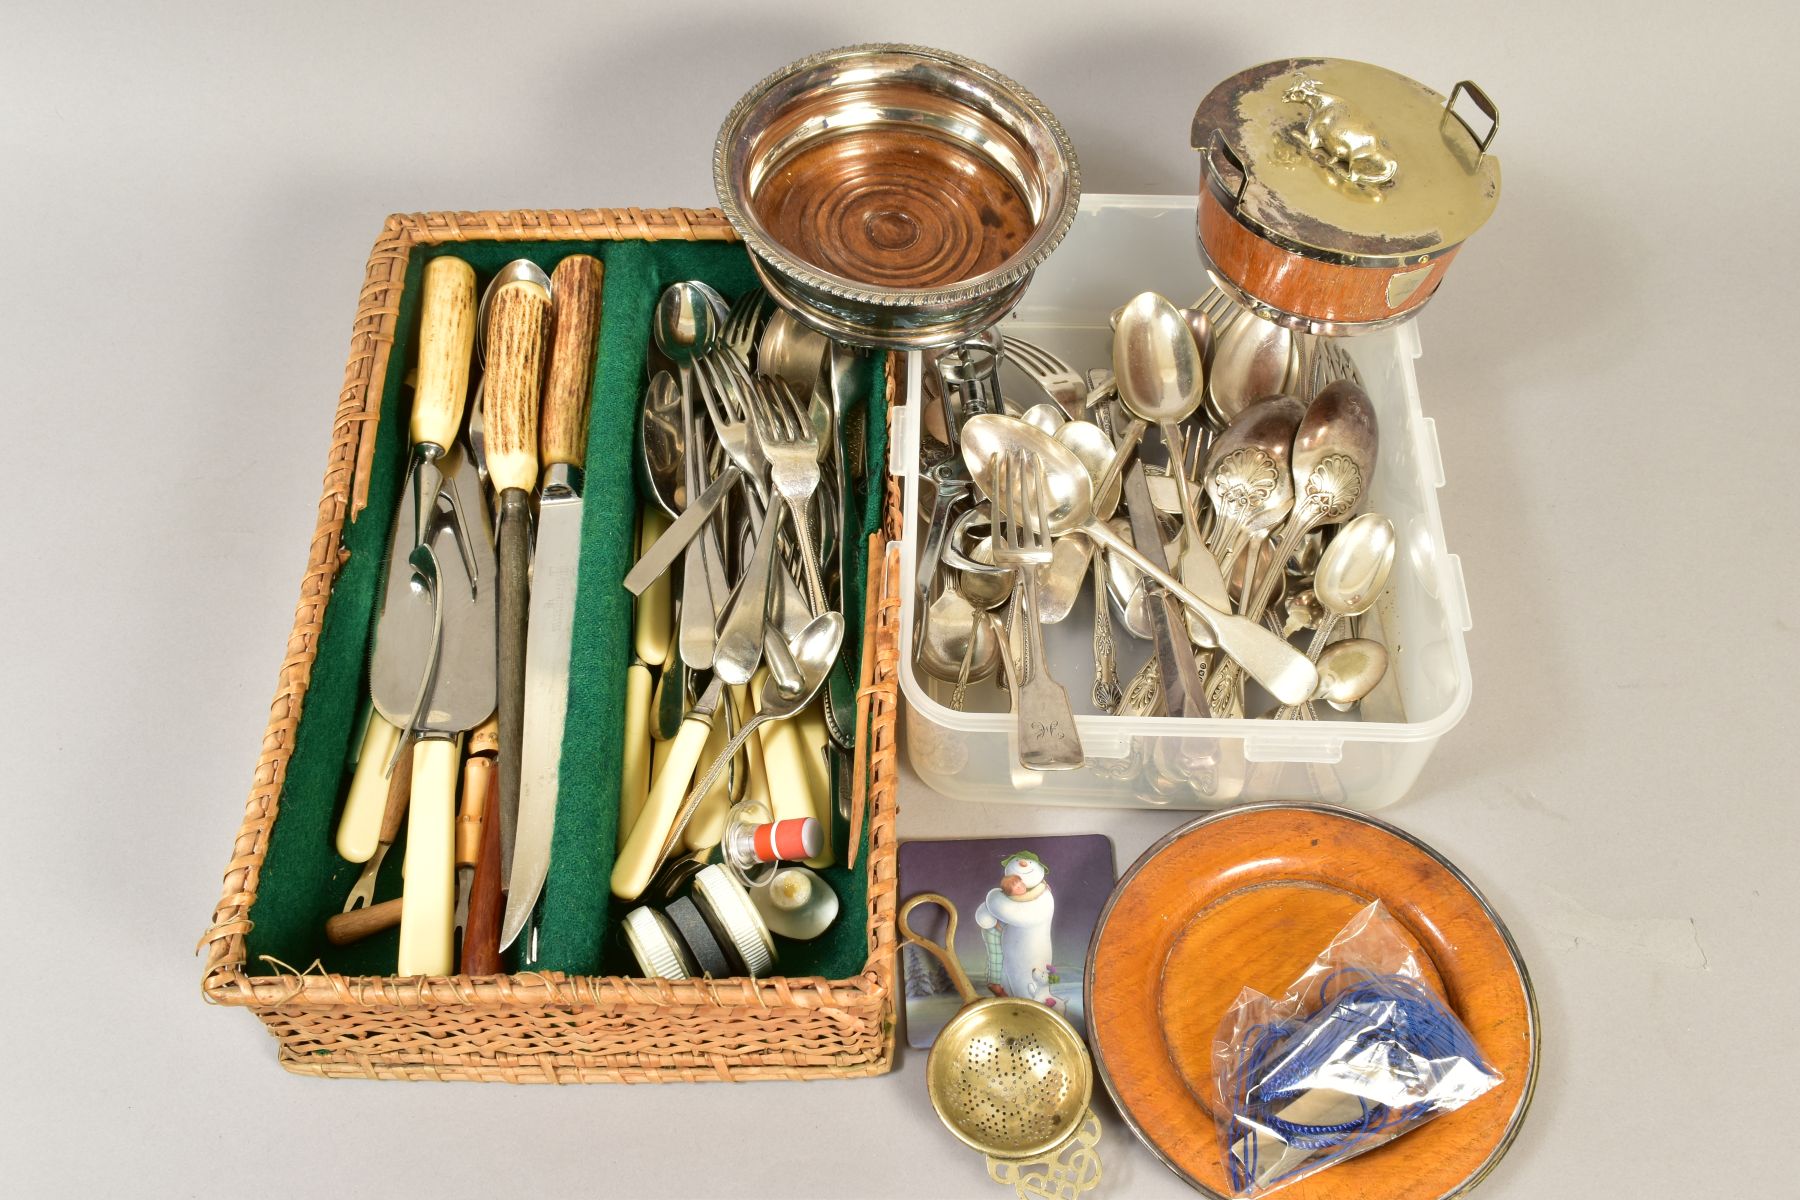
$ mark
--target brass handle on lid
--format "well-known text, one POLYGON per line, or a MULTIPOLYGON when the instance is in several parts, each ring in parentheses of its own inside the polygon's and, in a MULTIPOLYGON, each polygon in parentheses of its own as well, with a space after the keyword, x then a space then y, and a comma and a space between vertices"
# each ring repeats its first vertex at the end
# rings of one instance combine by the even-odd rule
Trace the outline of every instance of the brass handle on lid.
POLYGON ((1229 166, 1239 174, 1239 183, 1231 197, 1231 205, 1234 209, 1240 205, 1249 181, 1248 171, 1241 157, 1226 141, 1222 130, 1215 128, 1207 148, 1205 160, 1215 177, 1219 177, 1218 167, 1213 158, 1215 153, 1223 154, 1229 166))
POLYGON ((1448 116, 1454 117, 1476 143, 1479 153, 1478 162, 1485 157, 1498 129, 1498 115, 1496 107, 1484 91, 1473 81, 1464 80, 1456 83, 1446 103, 1445 111, 1448 116), (1454 107, 1459 96, 1466 92, 1485 116, 1490 120, 1490 128, 1485 138, 1479 137, 1466 119, 1456 112, 1454 107))

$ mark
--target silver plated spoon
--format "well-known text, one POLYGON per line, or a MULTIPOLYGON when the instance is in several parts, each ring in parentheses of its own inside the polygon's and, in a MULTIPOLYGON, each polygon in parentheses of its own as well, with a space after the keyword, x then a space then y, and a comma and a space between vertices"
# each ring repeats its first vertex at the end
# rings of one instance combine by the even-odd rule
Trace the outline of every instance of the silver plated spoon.
POLYGON ((1317 662, 1339 620, 1359 616, 1371 608, 1387 583, 1395 559, 1397 547, 1394 527, 1388 518, 1378 513, 1363 513, 1344 525, 1322 554, 1313 580, 1313 593, 1323 611, 1309 649, 1309 657, 1317 662))
MULTIPOLYGON (((1178 495, 1185 534, 1177 566, 1182 583, 1217 609, 1230 608, 1223 577, 1216 559, 1208 552, 1198 526, 1191 483, 1181 465, 1187 460, 1181 424, 1201 405, 1205 386, 1205 362, 1178 308, 1156 292, 1144 292, 1130 301, 1120 313, 1112 344, 1113 369, 1120 402, 1136 418, 1157 424, 1165 442, 1178 495)), ((1212 645, 1211 633, 1204 620, 1189 621, 1189 635, 1199 645, 1212 645)))
POLYGON ((1248 405, 1266 396, 1283 391, 1291 372, 1294 336, 1289 330, 1247 310, 1239 311, 1218 336, 1207 381, 1205 414, 1218 429, 1227 428, 1248 405))

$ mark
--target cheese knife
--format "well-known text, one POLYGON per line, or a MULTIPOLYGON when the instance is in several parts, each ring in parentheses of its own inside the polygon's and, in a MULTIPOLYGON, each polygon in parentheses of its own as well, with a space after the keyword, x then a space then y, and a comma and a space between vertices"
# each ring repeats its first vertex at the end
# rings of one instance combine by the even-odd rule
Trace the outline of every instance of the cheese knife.
POLYGON ((533 556, 524 670, 524 692, 518 808, 500 947, 509 947, 527 924, 547 877, 553 840, 569 682, 569 661, 580 565, 584 472, 589 404, 595 369, 603 274, 600 262, 589 255, 571 255, 558 264, 552 276, 551 338, 540 425, 540 459, 544 467, 533 556))
POLYGON ((396 724, 413 718, 414 729, 404 870, 404 899, 397 970, 400 975, 441 975, 452 969, 454 831, 460 736, 493 713, 495 701, 495 636, 494 555, 485 500, 474 466, 460 449, 445 457, 446 491, 455 491, 454 516, 442 506, 427 533, 442 577, 434 595, 415 587, 411 559, 390 555, 370 666, 370 692, 378 712, 396 724), (477 564, 473 578, 465 572, 465 554, 477 564), (452 552, 449 541, 461 542, 462 553, 452 552))

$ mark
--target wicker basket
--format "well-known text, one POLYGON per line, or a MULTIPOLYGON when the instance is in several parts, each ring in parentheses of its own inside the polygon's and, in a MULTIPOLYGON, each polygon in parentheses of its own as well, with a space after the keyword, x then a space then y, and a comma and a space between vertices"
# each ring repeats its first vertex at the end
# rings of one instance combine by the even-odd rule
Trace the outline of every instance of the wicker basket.
POLYGON ((881 1074, 892 1064, 895 1020, 894 961, 898 571, 896 494, 888 490, 885 530, 873 539, 868 596, 869 646, 857 707, 865 741, 857 766, 855 801, 868 811, 867 957, 860 973, 846 979, 784 978, 670 981, 539 973, 491 977, 352 977, 307 970, 271 975, 245 971, 250 917, 333 586, 344 560, 344 525, 366 505, 373 439, 412 247, 469 241, 736 240, 730 227, 716 211, 624 209, 426 214, 391 217, 372 251, 360 299, 307 569, 254 779, 212 924, 202 940, 206 999, 247 1008, 263 1020, 280 1044, 280 1061, 288 1070, 318 1076, 544 1082, 786 1079, 881 1074))

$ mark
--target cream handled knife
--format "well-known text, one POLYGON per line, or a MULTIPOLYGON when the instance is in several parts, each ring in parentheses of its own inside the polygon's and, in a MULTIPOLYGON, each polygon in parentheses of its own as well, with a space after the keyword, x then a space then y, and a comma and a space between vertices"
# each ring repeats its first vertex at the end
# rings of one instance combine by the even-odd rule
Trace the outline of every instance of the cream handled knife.
POLYGON ((524 670, 524 692, 518 811, 500 948, 512 945, 529 920, 547 877, 554 831, 569 680, 569 662, 581 548, 583 468, 600 317, 602 269, 597 258, 575 254, 563 260, 552 273, 552 333, 540 423, 542 476, 532 570, 524 670))
POLYGON ((724 683, 715 677, 685 716, 652 783, 641 812, 624 839, 611 876, 611 890, 620 900, 636 901, 659 868, 663 858, 663 849, 702 758, 703 750, 711 734, 717 710, 724 698, 724 683))
POLYGON ((371 709, 368 716, 350 788, 336 834, 336 849, 340 856, 350 862, 367 863, 377 851, 389 789, 388 770, 395 762, 395 751, 401 730, 371 709))

